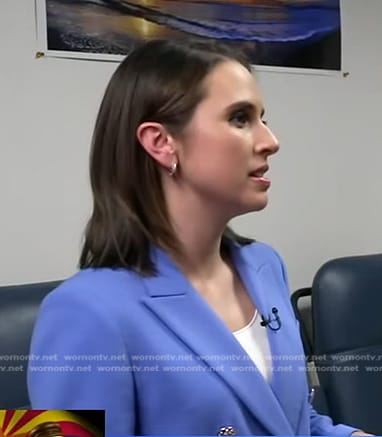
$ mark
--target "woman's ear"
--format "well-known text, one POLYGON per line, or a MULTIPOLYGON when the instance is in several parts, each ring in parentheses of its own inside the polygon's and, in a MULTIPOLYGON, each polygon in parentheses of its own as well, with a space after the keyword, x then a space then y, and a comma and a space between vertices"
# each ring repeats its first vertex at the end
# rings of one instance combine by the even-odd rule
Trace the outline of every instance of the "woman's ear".
POLYGON ((174 161, 175 145, 174 139, 162 124, 154 122, 144 122, 138 126, 136 135, 141 145, 152 158, 165 168, 170 169, 174 161))

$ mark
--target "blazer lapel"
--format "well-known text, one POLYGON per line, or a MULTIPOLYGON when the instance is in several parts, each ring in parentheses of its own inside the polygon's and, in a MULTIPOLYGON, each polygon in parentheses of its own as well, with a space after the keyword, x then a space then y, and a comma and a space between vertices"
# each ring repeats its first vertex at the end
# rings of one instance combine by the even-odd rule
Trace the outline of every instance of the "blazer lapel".
POLYGON ((209 366, 216 369, 215 373, 224 381, 241 400, 258 422, 273 435, 285 435, 293 433, 282 409, 271 388, 254 366, 254 371, 235 371, 231 366, 243 367, 247 369, 252 363, 247 354, 222 321, 162 250, 155 248, 152 253, 158 272, 158 276, 142 279, 148 291, 149 297, 144 299, 144 303, 196 356, 200 360, 209 366), (227 361, 227 355, 235 358, 227 361))
POLYGON ((306 393, 306 379, 305 372, 300 369, 305 367, 303 351, 298 340, 299 335, 294 316, 291 317, 289 301, 284 298, 284 294, 290 291, 285 289, 286 285, 279 282, 283 274, 277 275, 277 269, 282 266, 273 265, 269 262, 258 266, 253 254, 246 254, 246 248, 241 248, 233 245, 232 252, 238 272, 248 291, 257 307, 259 312, 267 318, 271 316, 273 307, 278 308, 282 326, 276 331, 266 328, 271 351, 273 371, 272 380, 270 386, 282 411, 283 416, 289 423, 294 433, 298 431, 300 415, 306 393), (281 358, 288 357, 287 361, 281 358))

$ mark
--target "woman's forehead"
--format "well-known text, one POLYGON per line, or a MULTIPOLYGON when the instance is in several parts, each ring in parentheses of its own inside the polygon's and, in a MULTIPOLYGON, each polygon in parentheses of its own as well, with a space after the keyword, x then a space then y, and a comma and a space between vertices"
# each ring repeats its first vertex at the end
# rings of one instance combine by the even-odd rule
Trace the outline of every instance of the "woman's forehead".
POLYGON ((242 65, 235 61, 228 60, 219 64, 210 72, 205 81, 205 102, 215 100, 227 105, 231 105, 238 101, 247 101, 251 102, 255 105, 262 105, 261 93, 254 75, 250 72, 242 65))

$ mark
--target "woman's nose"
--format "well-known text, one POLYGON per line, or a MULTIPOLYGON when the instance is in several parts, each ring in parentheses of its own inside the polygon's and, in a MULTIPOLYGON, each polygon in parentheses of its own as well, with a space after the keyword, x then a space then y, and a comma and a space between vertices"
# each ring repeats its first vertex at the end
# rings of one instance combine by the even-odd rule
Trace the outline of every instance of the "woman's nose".
POLYGON ((275 135, 269 127, 263 123, 261 136, 257 138, 257 143, 256 152, 260 153, 264 153, 266 151, 268 155, 271 155, 277 153, 280 147, 280 143, 275 135))

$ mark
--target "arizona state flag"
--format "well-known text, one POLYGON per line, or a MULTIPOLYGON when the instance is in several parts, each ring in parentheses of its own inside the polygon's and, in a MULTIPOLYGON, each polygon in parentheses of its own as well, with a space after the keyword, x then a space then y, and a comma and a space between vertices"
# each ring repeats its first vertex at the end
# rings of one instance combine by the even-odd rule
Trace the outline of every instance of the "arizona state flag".
POLYGON ((61 435, 65 436, 88 437, 103 437, 104 431, 95 426, 74 411, 64 410, 0 410, 0 437, 24 437, 37 427, 37 426, 47 422, 53 422, 58 424, 61 429, 61 435))

